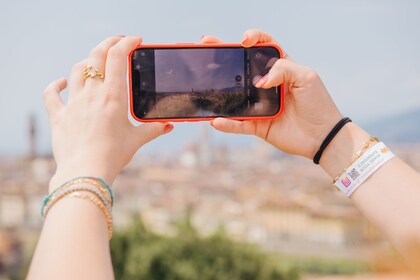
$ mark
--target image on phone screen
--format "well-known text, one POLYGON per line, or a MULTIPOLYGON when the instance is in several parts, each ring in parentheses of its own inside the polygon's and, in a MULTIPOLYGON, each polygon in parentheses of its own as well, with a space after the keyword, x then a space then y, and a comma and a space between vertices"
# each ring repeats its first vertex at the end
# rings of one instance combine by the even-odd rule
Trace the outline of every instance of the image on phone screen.
POLYGON ((140 48, 134 51, 131 58, 132 96, 134 116, 140 119, 178 119, 220 117, 236 117, 271 116, 276 114, 280 109, 280 96, 278 87, 267 89, 259 89, 254 86, 258 80, 268 72, 280 55, 277 49, 273 47, 258 47, 250 48, 232 47, 210 48, 156 48, 140 48))

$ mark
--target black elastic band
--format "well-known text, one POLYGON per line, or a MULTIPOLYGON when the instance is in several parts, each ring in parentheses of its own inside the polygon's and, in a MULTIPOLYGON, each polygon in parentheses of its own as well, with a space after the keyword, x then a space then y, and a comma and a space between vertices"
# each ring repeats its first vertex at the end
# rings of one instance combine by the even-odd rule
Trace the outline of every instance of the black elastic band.
POLYGON ((313 159, 313 162, 318 165, 323 152, 328 145, 336 135, 346 123, 351 122, 351 119, 347 117, 346 117, 342 119, 337 123, 326 137, 322 143, 319 149, 315 155, 313 159))

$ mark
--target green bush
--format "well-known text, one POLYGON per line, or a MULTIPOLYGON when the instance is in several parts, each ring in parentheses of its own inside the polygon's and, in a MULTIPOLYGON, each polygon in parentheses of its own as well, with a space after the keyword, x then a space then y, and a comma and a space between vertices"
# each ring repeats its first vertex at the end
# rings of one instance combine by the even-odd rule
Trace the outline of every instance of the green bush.
POLYGON ((158 235, 146 230, 140 219, 136 219, 132 226, 123 231, 116 232, 111 242, 111 251, 116 279, 127 280, 137 279, 182 280, 198 279, 203 280, 233 280, 237 279, 246 280, 256 279, 267 280, 295 280, 300 278, 297 270, 281 270, 273 263, 271 258, 252 245, 233 242, 220 232, 205 238, 199 236, 195 230, 189 223, 188 219, 177 225, 178 235, 171 237, 158 235))

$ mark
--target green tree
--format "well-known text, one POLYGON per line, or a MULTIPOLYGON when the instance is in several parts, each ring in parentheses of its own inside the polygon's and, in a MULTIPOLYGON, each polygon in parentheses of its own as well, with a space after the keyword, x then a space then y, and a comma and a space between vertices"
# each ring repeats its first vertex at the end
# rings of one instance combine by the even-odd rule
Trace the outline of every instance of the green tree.
POLYGON ((268 255, 264 254, 254 246, 233 241, 227 238, 222 230, 209 237, 200 237, 196 230, 191 224, 188 216, 175 224, 179 234, 172 237, 157 235, 147 230, 139 218, 135 219, 133 224, 124 231, 116 232, 111 242, 111 251, 116 279, 127 280, 137 279, 182 280, 198 279, 203 280, 252 280, 256 279, 269 280, 295 280, 300 278, 297 270, 284 271, 279 269, 268 255))

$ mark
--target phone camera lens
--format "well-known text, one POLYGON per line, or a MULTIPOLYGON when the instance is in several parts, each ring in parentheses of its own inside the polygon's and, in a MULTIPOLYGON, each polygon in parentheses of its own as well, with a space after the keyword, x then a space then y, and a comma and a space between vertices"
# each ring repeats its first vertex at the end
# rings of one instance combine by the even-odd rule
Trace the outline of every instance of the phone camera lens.
POLYGON ((237 75, 235 78, 236 83, 237 82, 241 82, 242 80, 242 76, 241 75, 237 75))
POLYGON ((260 59, 262 57, 261 53, 256 53, 255 57, 256 59, 260 59))
POLYGON ((138 70, 140 70, 141 66, 139 65, 140 64, 136 65, 135 69, 138 70))

